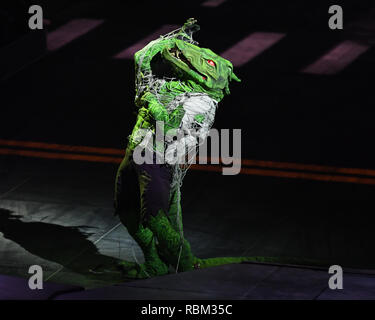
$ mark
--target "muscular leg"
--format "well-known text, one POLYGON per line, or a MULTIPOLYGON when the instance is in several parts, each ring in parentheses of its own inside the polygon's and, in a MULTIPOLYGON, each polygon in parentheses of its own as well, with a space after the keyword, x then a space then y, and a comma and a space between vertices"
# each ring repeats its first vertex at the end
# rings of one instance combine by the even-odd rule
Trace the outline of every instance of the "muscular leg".
POLYGON ((159 242, 158 246, 158 250, 161 256, 178 271, 186 271, 194 269, 195 258, 191 252, 190 244, 188 242, 179 232, 175 230, 167 216, 162 209, 156 216, 151 216, 148 223, 149 227, 156 236, 159 242))
POLYGON ((168 272, 168 267, 160 258, 157 251, 154 234, 149 228, 145 227, 141 224, 132 224, 127 220, 121 219, 121 215, 120 218, 123 223, 127 228, 129 233, 141 248, 143 253, 145 262, 142 264, 138 265, 131 263, 125 261, 120 264, 123 269, 126 273, 128 277, 137 278, 144 278, 167 274, 168 272))
POLYGON ((197 259, 193 256, 189 242, 184 237, 183 233, 182 216, 180 196, 180 192, 179 187, 176 187, 171 190, 170 194, 168 211, 166 212, 160 210, 157 215, 150 217, 149 227, 157 237, 159 243, 157 247, 160 256, 178 271, 186 271, 191 270, 197 267, 196 263, 197 259))

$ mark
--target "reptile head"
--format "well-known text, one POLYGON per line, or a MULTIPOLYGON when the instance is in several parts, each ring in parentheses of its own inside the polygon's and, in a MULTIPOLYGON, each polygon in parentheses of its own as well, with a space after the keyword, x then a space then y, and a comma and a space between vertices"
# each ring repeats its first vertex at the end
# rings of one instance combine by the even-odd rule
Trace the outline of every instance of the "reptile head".
POLYGON ((179 39, 174 39, 171 45, 163 49, 162 55, 173 67, 176 71, 184 77, 194 81, 209 91, 212 90, 214 91, 221 90, 226 94, 230 94, 229 85, 230 80, 241 81, 233 72, 233 66, 231 62, 221 57, 209 49, 205 48, 201 48, 196 45, 189 43, 179 39))

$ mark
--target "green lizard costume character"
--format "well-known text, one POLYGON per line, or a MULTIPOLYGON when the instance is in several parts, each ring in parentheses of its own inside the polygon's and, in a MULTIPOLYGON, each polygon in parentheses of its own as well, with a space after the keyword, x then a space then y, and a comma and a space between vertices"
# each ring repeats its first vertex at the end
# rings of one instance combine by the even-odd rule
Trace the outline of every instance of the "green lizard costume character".
POLYGON ((192 37, 192 33, 200 29, 194 19, 189 19, 183 27, 151 42, 134 55, 136 72, 136 91, 135 104, 139 108, 136 123, 129 140, 125 156, 120 166, 116 177, 115 194, 115 208, 122 222, 143 251, 145 262, 141 264, 124 261, 121 266, 127 277, 142 278, 167 274, 172 267, 177 272, 246 260, 246 258, 225 258, 199 259, 192 254, 190 246, 183 233, 180 198, 180 188, 183 177, 189 165, 182 165, 176 160, 185 158, 186 150, 191 151, 206 138, 213 123, 217 106, 224 96, 230 93, 229 84, 231 80, 240 81, 234 73, 232 63, 216 54, 209 49, 199 47, 192 37), (145 163, 140 160, 146 151, 151 151, 151 161, 145 163), (158 130, 162 133, 164 140, 154 139, 158 130), (183 133, 182 138, 174 139, 179 133, 183 133))

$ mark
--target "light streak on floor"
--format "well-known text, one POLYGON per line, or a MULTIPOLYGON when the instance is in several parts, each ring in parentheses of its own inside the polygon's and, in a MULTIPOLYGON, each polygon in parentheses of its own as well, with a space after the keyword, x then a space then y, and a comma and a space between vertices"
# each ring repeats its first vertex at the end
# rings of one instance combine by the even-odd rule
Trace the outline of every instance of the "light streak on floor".
POLYGON ((249 35, 222 53, 221 56, 231 61, 236 68, 245 64, 269 48, 273 45, 281 40, 286 34, 281 33, 265 32, 254 32, 249 35))
POLYGON ((114 58, 119 59, 133 59, 134 53, 141 49, 145 46, 151 41, 157 39, 161 35, 167 34, 168 33, 174 30, 179 28, 179 26, 175 25, 163 25, 162 27, 156 30, 156 31, 127 48, 120 52, 115 55, 114 58))
POLYGON ((48 33, 47 36, 47 48, 49 51, 53 51, 57 50, 71 42, 76 39, 89 32, 100 25, 104 22, 103 20, 93 19, 76 19, 71 21, 57 29, 48 33))
MULTIPOLYGON (((240 174, 284 178, 312 180, 331 182, 342 182, 360 184, 375 185, 375 170, 358 168, 349 168, 309 164, 245 159, 233 159, 233 166, 240 164, 245 167, 241 168, 240 174)), ((12 149, 8 148, 0 148, 0 155, 8 155, 59 160, 67 160, 84 161, 102 163, 120 164, 126 150, 108 148, 62 145, 49 143, 28 141, 21 141, 0 139, 0 146, 13 147, 12 149), (16 149, 21 147, 35 150, 16 149), (40 151, 34 149, 41 149, 49 151, 40 151), (63 151, 74 152, 76 153, 67 153, 63 151), (106 155, 118 155, 116 157, 106 155)), ((190 168, 194 170, 210 172, 223 172, 223 166, 209 164, 192 164, 190 168)), ((206 163, 208 159, 204 159, 206 163)), ((225 163, 229 163, 226 159, 225 163)))
POLYGON ((205 7, 216 7, 220 5, 225 2, 227 1, 225 0, 208 0, 204 2, 201 5, 205 7))
POLYGON ((347 40, 339 44, 316 61, 302 70, 305 73, 330 75, 335 74, 339 72, 345 68, 354 61, 361 55, 369 49, 369 46, 354 42, 354 41, 347 40))

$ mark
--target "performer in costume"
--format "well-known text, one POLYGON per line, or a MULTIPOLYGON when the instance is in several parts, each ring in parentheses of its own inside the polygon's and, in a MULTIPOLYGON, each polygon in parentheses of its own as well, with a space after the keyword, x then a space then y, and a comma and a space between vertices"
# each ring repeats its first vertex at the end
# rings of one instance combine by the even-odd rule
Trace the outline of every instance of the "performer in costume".
POLYGON ((142 278, 167 274, 172 267, 177 272, 190 270, 228 263, 241 262, 247 258, 223 258, 199 259, 193 255, 188 241, 184 238, 182 222, 180 188, 189 163, 183 165, 177 160, 186 159, 186 154, 196 151, 196 146, 206 138, 213 123, 218 104, 229 92, 229 83, 233 80, 240 81, 233 71, 232 63, 206 48, 201 48, 192 38, 192 33, 200 29, 195 19, 189 19, 181 28, 152 41, 134 55, 136 74, 136 90, 135 103, 138 108, 138 114, 135 126, 129 138, 125 156, 118 170, 115 187, 115 209, 120 219, 142 250, 145 260, 143 264, 125 261, 120 264, 127 277, 142 278), (152 163, 140 163, 134 155, 142 149, 151 152, 152 163), (158 130, 164 134, 161 142, 156 136, 158 130))

